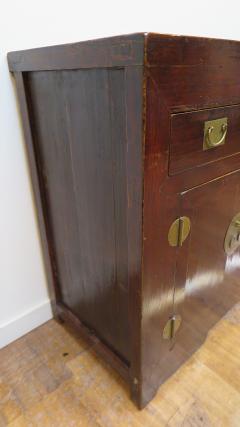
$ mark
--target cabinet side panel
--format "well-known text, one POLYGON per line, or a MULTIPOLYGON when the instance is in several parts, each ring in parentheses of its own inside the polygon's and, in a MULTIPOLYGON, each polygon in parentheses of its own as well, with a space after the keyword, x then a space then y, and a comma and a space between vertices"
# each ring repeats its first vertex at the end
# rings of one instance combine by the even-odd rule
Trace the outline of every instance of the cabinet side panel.
POLYGON ((26 83, 33 127, 34 141, 39 173, 47 206, 47 213, 52 234, 57 277, 60 290, 60 302, 64 303, 84 324, 95 331, 101 339, 111 347, 125 360, 129 361, 128 309, 127 248, 126 204, 126 153, 124 89, 124 69, 94 69, 85 70, 33 72, 27 74, 26 83))

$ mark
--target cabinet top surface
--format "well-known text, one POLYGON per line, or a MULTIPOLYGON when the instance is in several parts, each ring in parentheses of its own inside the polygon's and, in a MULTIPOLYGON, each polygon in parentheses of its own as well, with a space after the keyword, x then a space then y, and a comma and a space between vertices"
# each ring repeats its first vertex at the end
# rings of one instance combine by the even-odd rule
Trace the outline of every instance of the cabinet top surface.
POLYGON ((240 60, 240 41, 191 36, 163 34, 142 32, 138 33, 110 37, 59 45, 16 51, 8 53, 8 62, 10 71, 26 71, 49 70, 105 67, 143 65, 149 66, 166 65, 190 65, 190 63, 210 63, 214 62, 224 63, 230 59, 235 62, 240 60))

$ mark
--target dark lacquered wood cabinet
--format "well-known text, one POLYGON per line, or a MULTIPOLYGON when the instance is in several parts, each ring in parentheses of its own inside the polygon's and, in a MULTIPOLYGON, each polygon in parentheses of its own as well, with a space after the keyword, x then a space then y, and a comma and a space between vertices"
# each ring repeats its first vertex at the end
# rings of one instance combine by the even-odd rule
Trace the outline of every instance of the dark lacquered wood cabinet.
POLYGON ((14 74, 23 125, 52 304, 55 316, 73 325, 86 340, 129 382, 132 397, 140 409, 151 400, 160 386, 204 341, 209 330, 240 298, 240 43, 234 41, 143 33, 59 46, 13 52, 8 55, 9 69, 14 74))

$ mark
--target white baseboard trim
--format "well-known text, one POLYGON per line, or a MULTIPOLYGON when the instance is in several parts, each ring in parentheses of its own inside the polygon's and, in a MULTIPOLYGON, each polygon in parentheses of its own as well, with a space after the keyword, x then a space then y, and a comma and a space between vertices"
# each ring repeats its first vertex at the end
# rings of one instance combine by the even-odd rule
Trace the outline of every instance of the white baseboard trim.
POLYGON ((49 320, 53 317, 50 301, 51 300, 47 300, 42 303, 36 306, 31 309, 26 311, 19 316, 15 318, 4 324, 0 325, 0 349, 17 339, 49 320))

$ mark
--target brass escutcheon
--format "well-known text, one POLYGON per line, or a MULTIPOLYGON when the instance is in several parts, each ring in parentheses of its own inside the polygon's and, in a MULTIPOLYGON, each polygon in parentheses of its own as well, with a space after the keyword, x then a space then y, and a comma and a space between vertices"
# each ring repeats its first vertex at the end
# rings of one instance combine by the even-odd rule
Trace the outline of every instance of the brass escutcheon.
POLYGON ((228 228, 225 236, 224 245, 224 249, 226 254, 228 255, 232 255, 240 246, 240 212, 234 216, 228 228))
POLYGON ((180 315, 174 315, 168 320, 163 330, 163 339, 170 340, 172 340, 176 334, 181 325, 182 319, 180 315))
POLYGON ((182 217, 177 218, 171 225, 169 229, 168 236, 168 241, 170 246, 181 246, 188 236, 190 231, 191 225, 190 219, 186 216, 182 216, 182 217))

